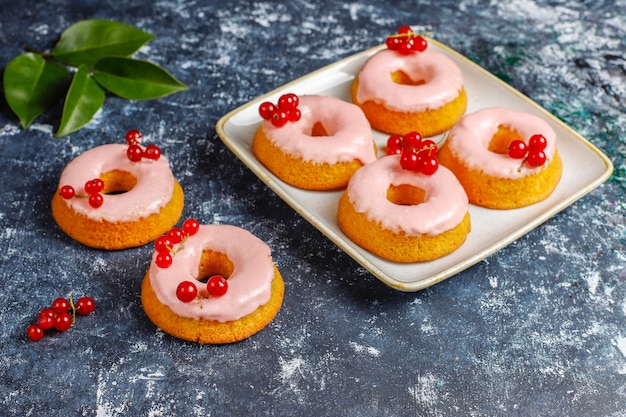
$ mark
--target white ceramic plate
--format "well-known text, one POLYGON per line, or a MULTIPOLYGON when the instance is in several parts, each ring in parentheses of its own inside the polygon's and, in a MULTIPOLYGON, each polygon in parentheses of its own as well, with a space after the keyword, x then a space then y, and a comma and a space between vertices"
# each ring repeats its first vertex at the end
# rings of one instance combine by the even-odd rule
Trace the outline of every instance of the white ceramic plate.
MULTIPOLYGON (((361 67, 369 56, 381 49, 383 45, 364 51, 308 74, 244 105, 223 116, 216 125, 217 132, 225 144, 265 183, 301 215, 376 277, 388 285, 402 291, 415 291, 423 289, 454 275, 485 258, 527 233, 607 180, 613 169, 611 161, 588 141, 531 100, 456 52, 436 41, 429 39, 429 47, 448 55, 461 68, 468 97, 468 113, 490 106, 503 106, 537 115, 547 120, 557 133, 559 152, 564 165, 562 179, 552 195, 544 201, 526 208, 498 211, 470 205, 472 230, 464 244, 453 253, 433 261, 418 263, 404 264, 387 261, 362 249, 350 241, 337 226, 336 210, 341 191, 333 192, 307 191, 295 188, 281 181, 256 160, 251 151, 252 138, 261 120, 257 110, 262 101, 276 102, 279 96, 285 93, 330 95, 350 101, 349 89, 352 82, 361 67)), ((388 135, 374 131, 374 137, 379 149, 384 149, 388 135)))

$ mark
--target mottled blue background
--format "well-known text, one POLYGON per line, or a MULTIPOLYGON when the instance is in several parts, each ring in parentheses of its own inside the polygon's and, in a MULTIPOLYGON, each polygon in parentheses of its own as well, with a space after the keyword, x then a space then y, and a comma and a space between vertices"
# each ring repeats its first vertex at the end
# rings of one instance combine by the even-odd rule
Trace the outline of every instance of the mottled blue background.
POLYGON ((362 0, 350 3, 317 0, 282 2, 258 1, 143 1, 0 0, 0 68, 27 47, 49 51, 66 26, 85 18, 115 18, 157 35, 138 55, 162 65, 191 88, 157 101, 131 102, 108 96, 103 110, 89 126, 61 140, 52 137, 60 118, 60 106, 40 118, 24 132, 2 98, 0 102, 0 231, 2 238, 0 332, 0 416, 229 416, 258 415, 293 416, 626 416, 626 277, 625 190, 626 4, 625 0, 387 1, 362 0), (455 277, 415 294, 389 289, 352 260, 274 194, 231 153, 216 136, 214 125, 222 115, 254 98, 306 73, 379 43, 402 24, 417 25, 527 95, 589 139, 612 159, 616 169, 609 181, 526 236, 455 277), (267 329, 243 342, 225 346, 204 346, 183 342, 161 332, 145 317, 140 302, 140 282, 148 266, 151 246, 111 253, 82 247, 59 231, 51 217, 49 203, 64 165, 94 145, 120 141, 129 128, 141 129, 147 141, 161 145, 186 193, 185 217, 194 216, 203 222, 241 225, 269 243, 287 284, 283 308, 267 329), (52 335, 35 344, 25 339, 24 330, 42 307, 71 292, 94 296, 98 309, 66 333, 52 335))

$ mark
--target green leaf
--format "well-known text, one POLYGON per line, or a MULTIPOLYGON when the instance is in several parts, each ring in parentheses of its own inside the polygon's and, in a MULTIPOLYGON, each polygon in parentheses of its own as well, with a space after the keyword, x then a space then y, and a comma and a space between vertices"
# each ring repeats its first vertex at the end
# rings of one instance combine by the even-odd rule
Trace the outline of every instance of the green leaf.
POLYGON ((80 129, 90 121, 96 113, 103 105, 105 97, 105 92, 90 76, 86 65, 81 65, 74 76, 67 95, 64 106, 61 123, 55 137, 60 137, 80 129))
POLYGON ((10 108, 18 117, 23 128, 27 129, 35 118, 59 101, 67 90, 70 79, 70 73, 64 66, 45 60, 41 55, 33 53, 26 53, 16 57, 6 66, 3 79, 6 100, 10 108))
POLYGON ((93 19, 80 21, 72 25, 65 30, 52 52, 53 56, 59 61, 77 67, 83 64, 91 67, 101 58, 107 56, 129 56, 135 53, 143 45, 154 38, 154 35, 123 23, 107 20, 93 19))
POLYGON ((163 68, 148 61, 119 57, 106 57, 98 61, 93 69, 93 77, 104 88, 120 97, 133 100, 143 100, 159 98, 188 88, 187 86, 179 81, 163 68))

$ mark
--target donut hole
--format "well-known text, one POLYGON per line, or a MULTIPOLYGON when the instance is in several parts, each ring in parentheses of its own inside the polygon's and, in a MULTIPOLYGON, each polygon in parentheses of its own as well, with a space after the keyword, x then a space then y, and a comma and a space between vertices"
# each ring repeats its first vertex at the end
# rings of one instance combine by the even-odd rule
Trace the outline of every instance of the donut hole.
POLYGON ((508 154, 508 149, 511 142, 515 140, 523 140, 522 136, 516 131, 506 126, 500 125, 495 133, 492 137, 489 143, 488 148, 489 151, 494 153, 501 154, 508 154))
POLYGON ((392 203, 398 205, 417 205, 425 202, 425 191, 421 188, 406 184, 402 184, 400 185, 390 185, 387 191, 387 199, 392 203))
POLYGON ((420 76, 415 79, 411 77, 402 70, 399 70, 392 73, 391 76, 392 82, 403 85, 409 85, 414 86, 426 84, 426 80, 420 76))
POLYGON ((314 137, 329 136, 330 136, 328 132, 322 123, 318 121, 313 125, 310 136, 314 137))
MULTIPOLYGON (((198 272, 198 281, 206 283, 212 275, 220 275, 227 279, 232 275, 234 268, 232 261, 225 254, 208 249, 203 251, 200 261, 198 272)), ((206 299, 209 295, 204 286, 199 289, 199 295, 206 299)))
POLYGON ((104 194, 122 194, 132 190, 137 183, 137 180, 135 176, 128 172, 119 170, 112 170, 114 171, 107 172, 100 175, 100 179, 104 182, 104 188, 102 192, 104 194))

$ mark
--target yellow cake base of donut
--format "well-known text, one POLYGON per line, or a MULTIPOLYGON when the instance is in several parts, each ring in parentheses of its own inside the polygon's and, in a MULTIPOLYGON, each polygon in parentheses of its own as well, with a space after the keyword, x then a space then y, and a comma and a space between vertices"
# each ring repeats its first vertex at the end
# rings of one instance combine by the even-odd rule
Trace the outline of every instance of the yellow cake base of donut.
POLYGON ((342 189, 346 187, 349 180, 356 170, 363 166, 359 160, 355 160, 333 164, 321 163, 306 161, 299 157, 295 157, 285 153, 271 142, 260 125, 253 138, 252 145, 253 154, 260 162, 275 175, 283 181, 298 188, 317 191, 342 189))
MULTIPOLYGON (((119 250, 143 245, 152 241, 172 228, 181 217, 184 204, 184 193, 179 183, 175 181, 174 191, 170 202, 159 212, 134 222, 114 223, 106 221, 97 221, 75 212, 56 191, 51 204, 53 217, 61 229, 73 239, 87 246, 100 249, 113 250, 119 250)), ((105 181, 104 194, 122 190, 128 190, 132 188, 132 182, 128 184, 128 176, 109 174, 105 181)))
POLYGON ((402 232, 398 233, 382 228, 379 224, 368 219, 366 214, 356 211, 346 192, 344 192, 339 201, 337 216, 339 227, 350 240, 365 249, 383 258, 397 262, 406 263, 428 261, 436 259, 455 251, 464 243, 471 228, 469 212, 467 212, 462 221, 452 229, 435 236, 409 236, 402 232))
POLYGON ((560 180, 562 173, 562 162, 557 150, 552 161, 547 161, 547 166, 536 174, 516 179, 500 178, 488 175, 481 171, 469 168, 444 145, 438 155, 439 163, 451 170, 459 180, 466 192, 470 203, 492 209, 511 209, 525 207, 542 201, 552 194, 560 180))
MULTIPOLYGON (((203 320, 197 320, 192 318, 182 317, 173 312, 170 308, 159 301, 151 286, 148 274, 143 278, 141 297, 143 308, 149 319, 158 327, 170 335, 184 340, 206 344, 221 344, 234 343, 245 339, 257 333, 266 327, 276 316, 282 305, 284 294, 284 282, 278 268, 274 266, 274 276, 272 283, 270 300, 265 304, 259 307, 253 312, 237 320, 226 322, 203 320)), ((218 260, 211 254, 208 259, 203 252, 200 268, 200 278, 216 274, 220 274, 228 278, 228 270, 232 271, 232 265, 222 264, 222 260, 218 260)))
POLYGON ((414 131, 418 132, 424 137, 430 137, 444 132, 448 130, 462 117, 466 110, 467 106, 467 95, 464 88, 460 91, 458 96, 452 101, 435 110, 429 110, 418 113, 401 112, 389 109, 382 104, 377 103, 373 101, 367 101, 363 103, 358 102, 357 97, 357 93, 359 81, 358 76, 353 83, 351 89, 352 102, 356 104, 363 110, 373 129, 390 134, 401 135, 414 131))

